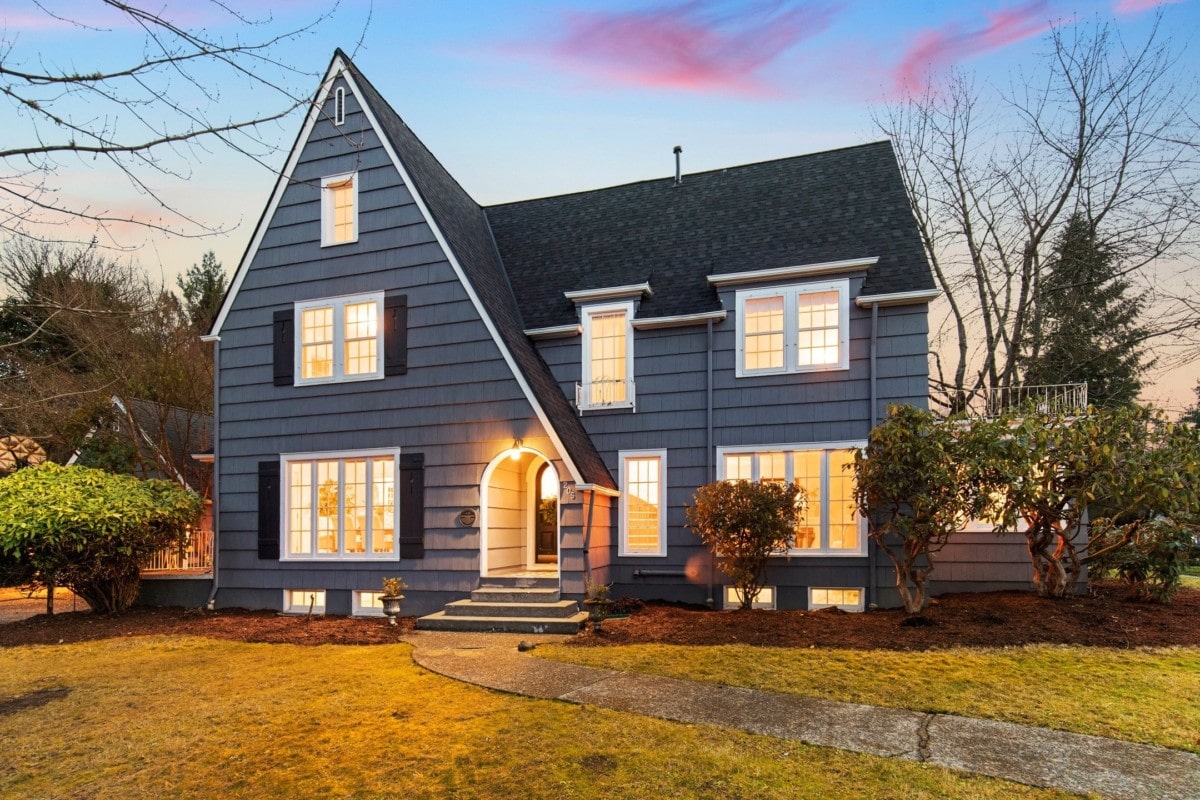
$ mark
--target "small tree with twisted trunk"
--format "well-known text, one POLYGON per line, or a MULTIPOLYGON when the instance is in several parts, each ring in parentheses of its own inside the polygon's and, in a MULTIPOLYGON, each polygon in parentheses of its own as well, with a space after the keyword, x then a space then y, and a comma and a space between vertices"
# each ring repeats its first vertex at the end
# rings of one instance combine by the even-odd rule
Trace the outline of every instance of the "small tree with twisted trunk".
POLYGON ((972 465, 979 440, 974 426, 959 425, 934 416, 931 412, 907 406, 889 406, 887 419, 873 429, 865 452, 857 452, 854 465, 856 482, 855 497, 859 512, 869 520, 870 537, 894 564, 897 590, 909 615, 920 615, 928 599, 927 581, 934 568, 934 556, 967 521, 981 513, 986 500, 972 465))
POLYGON ((138 593, 141 564, 153 553, 181 542, 187 527, 199 517, 202 498, 170 482, 158 480, 142 481, 130 475, 119 475, 79 466, 64 467, 50 463, 22 470, 0 481, 0 552, 8 554, 28 553, 30 561, 48 583, 66 586, 99 613, 119 613, 134 603, 138 593))
POLYGON ((806 506, 805 491, 797 484, 773 483, 756 483, 738 480, 713 482, 699 488, 694 497, 694 504, 686 508, 688 524, 718 557, 721 570, 728 576, 739 593, 742 609, 750 609, 763 585, 766 565, 770 556, 786 550, 792 542, 806 506))

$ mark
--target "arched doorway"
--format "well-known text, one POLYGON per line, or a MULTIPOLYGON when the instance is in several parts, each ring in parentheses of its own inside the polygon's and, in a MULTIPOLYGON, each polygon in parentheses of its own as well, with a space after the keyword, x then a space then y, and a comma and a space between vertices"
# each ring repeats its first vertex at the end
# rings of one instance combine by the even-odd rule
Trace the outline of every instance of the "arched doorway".
POLYGON ((529 573, 558 574, 559 542, 558 474, 553 464, 541 453, 522 447, 501 453, 485 468, 480 491, 481 518, 480 523, 481 575, 489 577, 529 573))

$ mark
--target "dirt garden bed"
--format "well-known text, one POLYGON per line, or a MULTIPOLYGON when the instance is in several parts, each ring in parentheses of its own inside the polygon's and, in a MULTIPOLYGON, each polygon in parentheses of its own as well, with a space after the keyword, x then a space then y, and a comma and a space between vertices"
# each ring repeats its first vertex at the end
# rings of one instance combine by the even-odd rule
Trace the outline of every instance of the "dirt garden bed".
MULTIPOLYGON (((1200 647, 1200 590, 1182 589, 1171 606, 1125 602, 1112 585, 1102 585, 1090 596, 1051 601, 1020 592, 949 595, 934 600, 927 614, 936 624, 926 627, 901 627, 902 611, 880 611, 852 614, 830 610, 811 612, 720 612, 669 604, 634 604, 629 618, 607 620, 600 635, 588 630, 573 641, 586 647, 650 642, 697 645, 737 643, 770 646, 916 650, 958 646, 1016 646, 1034 643, 1071 644, 1125 648, 1174 645, 1200 647)), ((140 635, 190 635, 240 641, 306 644, 374 644, 395 642, 412 629, 411 618, 392 628, 382 619, 287 616, 262 611, 222 610, 215 612, 173 608, 138 608, 116 618, 82 612, 38 616, 0 626, 0 646, 65 643, 140 635)))

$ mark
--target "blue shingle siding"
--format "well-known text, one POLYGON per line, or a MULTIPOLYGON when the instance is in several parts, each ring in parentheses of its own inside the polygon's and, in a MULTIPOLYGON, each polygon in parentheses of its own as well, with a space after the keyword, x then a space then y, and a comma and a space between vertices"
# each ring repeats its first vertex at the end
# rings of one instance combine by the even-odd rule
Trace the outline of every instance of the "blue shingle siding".
MULTIPOLYGON (((619 557, 620 500, 585 492, 563 508, 560 570, 565 593, 582 593, 585 568, 626 594, 704 602, 724 580, 684 521, 694 490, 715 474, 716 447, 863 440, 888 402, 926 403, 927 324, 925 304, 879 308, 875 353, 876 409, 871 409, 871 311, 852 305, 855 296, 933 288, 891 147, 886 142, 686 176, 681 187, 659 180, 487 208, 479 207, 340 51, 331 69, 347 70, 333 85, 346 88, 346 123, 338 128, 325 118, 315 123, 257 247, 220 317, 220 603, 279 607, 283 588, 326 589, 329 612, 349 611, 352 590, 378 588, 380 577, 401 572, 412 588, 406 608, 422 612, 474 589, 480 572, 480 532, 456 523, 459 510, 479 507, 483 470, 514 438, 552 457, 563 481, 569 459, 584 483, 614 489, 621 450, 667 450, 667 557, 619 557), (258 558, 258 464, 288 453, 386 448, 425 456, 425 558, 390 562, 286 562, 258 558), (849 277, 849 366, 846 370, 737 378, 736 289, 709 285, 711 275, 871 257, 879 261, 842 277, 849 277), (369 292, 407 297, 407 373, 378 380, 303 386, 274 385, 271 318, 299 301, 369 292), (706 325, 634 331, 635 409, 577 412, 572 403, 582 372, 581 337, 530 341, 523 330, 575 323, 578 311, 562 292, 643 283, 652 287, 636 308, 637 319, 725 310, 728 316, 712 325, 712 386, 708 382, 709 346, 706 325), (357 242, 321 248, 321 177, 353 171, 358 175, 359 228, 357 242), (414 185, 405 186, 389 148, 414 185), (374 129, 360 103, 366 103, 380 128, 374 129), (707 433, 710 392, 713 433, 707 433), (638 569, 668 574, 637 577, 638 569)), ((806 606, 808 586, 870 587, 869 558, 780 559, 769 568, 782 607, 806 606)))

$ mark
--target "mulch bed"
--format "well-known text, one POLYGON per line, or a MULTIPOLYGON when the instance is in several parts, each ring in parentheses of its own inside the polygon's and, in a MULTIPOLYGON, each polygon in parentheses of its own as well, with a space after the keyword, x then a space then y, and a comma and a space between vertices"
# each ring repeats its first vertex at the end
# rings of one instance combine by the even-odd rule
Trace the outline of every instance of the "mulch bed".
MULTIPOLYGON (((584 647, 644 643, 707 645, 738 643, 763 646, 915 650, 961 646, 1016 646, 1035 643, 1072 644, 1123 648, 1172 645, 1200 647, 1200 590, 1182 589, 1171 605, 1126 602, 1114 585, 1100 585, 1088 596, 1053 601, 1022 592, 947 595, 932 602, 927 614, 934 624, 922 627, 905 627, 903 611, 876 611, 855 615, 834 610, 720 612, 671 604, 633 603, 629 618, 606 620, 599 635, 589 629, 572 641, 584 647)), ((0 647, 34 644, 54 644, 143 635, 187 635, 239 641, 312 645, 394 643, 413 628, 411 618, 392 628, 382 619, 286 616, 264 611, 137 608, 115 618, 83 612, 36 616, 26 620, 0 625, 0 647)))

